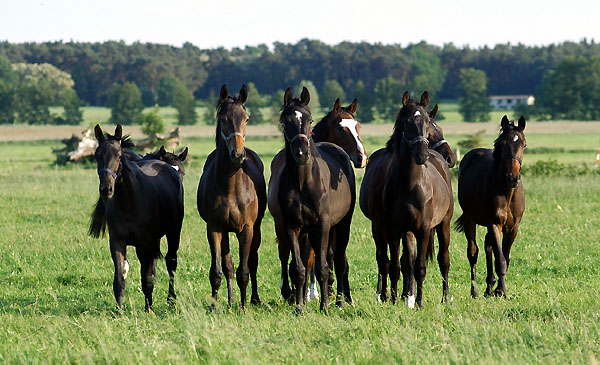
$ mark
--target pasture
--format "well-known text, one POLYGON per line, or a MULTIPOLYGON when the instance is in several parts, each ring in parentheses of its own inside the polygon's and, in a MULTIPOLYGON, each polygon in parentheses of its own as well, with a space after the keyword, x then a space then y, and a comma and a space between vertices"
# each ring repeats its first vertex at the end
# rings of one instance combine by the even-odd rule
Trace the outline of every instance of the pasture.
MULTIPOLYGON (((262 304, 241 311, 237 286, 235 304, 228 308, 223 284, 215 311, 211 310, 209 275, 210 255, 204 224, 196 209, 196 191, 204 161, 215 145, 212 129, 191 128, 181 134, 190 151, 185 180, 185 212, 175 285, 178 296, 177 309, 172 312, 166 304, 168 276, 163 260, 159 262, 154 293, 154 313, 145 313, 138 262, 130 246, 130 266, 122 316, 116 317, 112 290, 113 268, 107 239, 93 239, 87 235, 89 217, 99 192, 95 165, 54 167, 51 148, 61 146, 57 140, 28 141, 26 136, 0 142, 0 277, 0 362, 153 363, 195 362, 214 363, 318 362, 323 363, 389 363, 440 362, 597 363, 600 359, 600 215, 600 174, 573 177, 523 176, 527 205, 506 278, 508 298, 471 298, 469 268, 464 235, 452 231, 450 247, 450 303, 441 305, 441 279, 436 261, 429 263, 424 286, 424 310, 410 310, 403 304, 375 303, 377 268, 370 224, 359 208, 355 209, 348 252, 350 283, 355 304, 339 309, 331 304, 328 316, 319 312, 318 301, 311 301, 301 315, 279 297, 279 264, 272 217, 267 212, 262 227, 262 242, 259 252, 258 284, 262 304)), ((600 145, 598 123, 551 124, 531 122, 525 131, 528 147, 523 163, 525 168, 536 161, 552 159, 567 163, 594 165, 595 151, 600 145)), ((283 137, 271 137, 277 131, 267 128, 263 136, 256 136, 259 129, 248 129, 247 146, 255 150, 264 162, 268 179, 270 161, 283 144, 283 137)), ((455 122, 441 123, 452 147, 467 134, 486 128, 485 143, 490 148, 500 119, 495 122, 471 125, 455 122)), ((368 154, 384 145, 392 126, 363 126, 362 133, 368 154)), ((485 281, 485 265, 480 254, 478 280, 481 289, 485 281)), ((462 214, 456 197, 454 219, 462 214)), ((478 243, 482 248, 484 231, 478 229, 478 243)), ((356 169, 359 186, 364 171, 356 169)), ((237 263, 237 245, 232 244, 234 259, 237 263)))

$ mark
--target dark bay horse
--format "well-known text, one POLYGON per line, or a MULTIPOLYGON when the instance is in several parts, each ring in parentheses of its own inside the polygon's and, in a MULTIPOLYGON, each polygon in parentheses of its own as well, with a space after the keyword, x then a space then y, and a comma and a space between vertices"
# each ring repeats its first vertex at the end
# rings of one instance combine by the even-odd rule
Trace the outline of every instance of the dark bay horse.
MULTIPOLYGON (((289 253, 291 247, 292 259, 289 269, 290 276, 293 286, 293 293, 282 293, 284 297, 291 294, 298 309, 302 308, 305 298, 308 257, 311 249, 315 252, 316 274, 320 287, 321 293, 328 293, 328 264, 327 259, 330 237, 335 237, 334 265, 338 282, 337 288, 338 294, 337 304, 341 306, 344 300, 352 302, 347 277, 348 268, 345 251, 349 240, 350 226, 356 197, 354 172, 348 155, 338 146, 328 142, 315 143, 310 134, 312 118, 307 106, 310 100, 309 91, 304 87, 299 99, 294 97, 289 87, 284 94, 284 105, 280 120, 282 124, 285 143, 284 153, 278 153, 271 164, 271 174, 268 199, 269 209, 274 218, 277 237, 279 242, 281 264, 283 273, 287 273, 289 253)), ((320 309, 326 312, 328 305, 328 295, 321 295, 320 309)))
POLYGON ((240 263, 236 273, 236 278, 240 291, 242 308, 246 306, 246 291, 250 277, 252 285, 251 303, 256 305, 260 302, 257 285, 258 248, 261 242, 261 224, 266 207, 266 188, 263 173, 264 169, 262 161, 254 151, 244 147, 246 126, 248 117, 244 104, 248 96, 248 89, 243 84, 238 96, 231 97, 223 84, 217 106, 216 149, 207 158, 198 188, 197 199, 198 212, 207 225, 207 234, 211 252, 210 282, 212 289, 212 296, 216 302, 223 274, 227 281, 229 306, 233 301, 233 288, 234 268, 229 245, 229 232, 234 232, 239 242, 240 263))
MULTIPOLYGON (((315 142, 329 142, 340 146, 348 155, 356 168, 364 168, 368 160, 367 154, 360 138, 360 123, 356 120, 355 115, 358 104, 357 98, 347 107, 342 106, 339 97, 335 102, 331 111, 324 116, 312 129, 312 137, 315 142)), ((310 272, 310 289, 307 293, 307 300, 318 298, 318 293, 314 268, 314 252, 311 251, 307 267, 310 272)), ((331 236, 328 258, 330 272, 329 283, 329 287, 330 293, 332 293, 333 275, 332 270, 334 266, 333 260, 334 256, 333 252, 334 246, 330 244, 335 242, 335 238, 331 236)), ((281 287, 283 297, 289 299, 291 292, 289 285, 287 274, 287 270, 282 270, 281 287)), ((285 253, 284 243, 280 243, 280 254, 289 256, 289 252, 285 253)), ((282 156, 274 158, 281 163, 286 162, 282 156)), ((285 150, 278 152, 283 156, 285 150)), ((336 231, 332 230, 332 234, 336 231)))
POLYGON ((98 169, 100 197, 93 213, 89 233, 96 238, 103 234, 107 225, 109 232, 111 253, 115 269, 113 288, 118 310, 122 310, 122 299, 125 288, 125 269, 126 245, 136 246, 136 253, 140 261, 142 290, 145 297, 145 310, 152 309, 152 296, 157 259, 161 256, 160 249, 160 239, 166 235, 168 243, 168 251, 166 257, 166 264, 170 279, 169 283, 168 302, 173 303, 176 297, 174 289, 174 275, 177 265, 177 252, 180 241, 180 234, 184 211, 183 189, 181 180, 177 172, 167 163, 157 160, 147 160, 134 162, 123 156, 123 147, 128 147, 128 139, 122 137, 122 127, 117 125, 114 135, 104 134, 99 125, 95 125, 95 134, 99 144, 95 154, 98 169))
POLYGON ((428 126, 430 122, 430 115, 425 109, 429 102, 428 92, 424 92, 419 103, 411 99, 406 91, 402 100, 403 106, 399 113, 394 127, 394 131, 385 149, 371 155, 361 187, 360 202, 361 211, 372 221, 373 236, 376 244, 376 253, 379 270, 378 294, 386 295, 388 269, 391 282, 391 298, 394 303, 397 298, 397 283, 400 275, 399 246, 400 239, 410 232, 415 236, 417 243, 417 251, 413 259, 406 260, 406 271, 415 275, 417 290, 416 303, 422 308, 422 286, 426 272, 426 254, 432 252, 429 238, 433 228, 437 233, 439 242, 438 261, 443 280, 443 292, 442 301, 448 301, 448 285, 450 222, 453 212, 453 199, 449 176, 448 164, 439 153, 432 151, 428 148, 428 126), (388 245, 390 250, 391 263, 387 261, 388 245))
POLYGON ((519 225, 525 209, 525 197, 520 175, 523 153, 526 143, 524 132, 526 124, 525 118, 521 116, 516 125, 505 116, 501 119, 501 133, 494 143, 494 149, 477 148, 468 152, 460 162, 458 182, 458 198, 464 214, 455 222, 455 228, 465 233, 467 241, 467 254, 471 268, 471 293, 473 297, 478 297, 478 289, 476 281, 476 264, 479 250, 476 241, 476 225, 486 226, 488 231, 485 237, 485 247, 487 270, 487 287, 484 295, 506 296, 505 276, 510 260, 510 250, 518 232, 519 225), (498 279, 497 288, 492 289, 496 282, 492 253, 495 257, 495 268, 498 279))
POLYGON ((165 150, 164 146, 161 146, 158 150, 148 153, 143 156, 137 153, 128 150, 124 150, 124 155, 132 161, 137 162, 141 160, 160 160, 165 162, 172 166, 179 174, 182 180, 185 175, 185 172, 183 162, 186 160, 188 152, 188 147, 185 147, 183 151, 178 154, 172 153, 165 150))

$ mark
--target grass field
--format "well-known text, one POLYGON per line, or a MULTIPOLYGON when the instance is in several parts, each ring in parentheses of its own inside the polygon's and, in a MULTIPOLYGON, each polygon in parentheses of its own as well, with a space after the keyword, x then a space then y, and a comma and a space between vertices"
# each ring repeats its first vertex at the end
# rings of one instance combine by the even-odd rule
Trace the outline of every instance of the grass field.
MULTIPOLYGON (((524 176, 527 208, 512 254, 507 279, 508 298, 471 299, 465 237, 453 231, 450 248, 450 303, 441 305, 441 278, 436 263, 430 263, 424 287, 424 310, 409 310, 406 306, 376 303, 374 299, 377 270, 369 222, 357 207, 354 216, 349 247, 350 283, 356 304, 340 310, 332 305, 328 315, 320 314, 317 302, 310 302, 301 316, 279 297, 279 265, 272 217, 268 213, 263 222, 263 240, 259 253, 259 292, 263 304, 242 311, 237 303, 229 309, 223 284, 217 310, 212 312, 208 274, 210 255, 203 224, 196 210, 196 189, 205 159, 214 146, 214 137, 183 137, 191 158, 184 182, 186 204, 176 288, 178 292, 177 311, 171 312, 166 303, 168 277, 163 261, 159 264, 154 294, 155 312, 144 313, 138 262, 130 247, 131 269, 127 282, 124 315, 115 317, 112 289, 113 267, 106 238, 95 240, 86 235, 90 213, 97 197, 98 179, 94 167, 54 167, 51 148, 60 146, 60 141, 0 141, 0 259, 0 278, 0 362, 9 363, 149 363, 265 363, 269 362, 370 363, 486 363, 597 363, 600 359, 600 259, 599 230, 600 178, 597 174, 575 177, 524 176)), ((594 133, 526 132, 529 148, 554 148, 547 153, 526 153, 523 166, 551 158, 561 162, 593 164, 596 149, 600 144, 595 125, 589 124, 594 133)), ((267 169, 274 154, 283 146, 281 138, 248 136, 247 145, 259 153, 267 169)), ((461 123, 443 122, 447 138, 453 146, 465 136, 461 123)), ((369 153, 385 144, 383 132, 364 137, 369 153)), ((483 123, 481 127, 491 130, 483 140, 490 146, 496 125, 483 123)), ((480 256, 478 277, 481 289, 485 276, 485 264, 480 256)), ((478 229, 478 242, 481 248, 484 230, 478 229)), ((456 201, 455 218, 462 213, 456 201)), ((357 170, 359 183, 364 172, 357 170)))

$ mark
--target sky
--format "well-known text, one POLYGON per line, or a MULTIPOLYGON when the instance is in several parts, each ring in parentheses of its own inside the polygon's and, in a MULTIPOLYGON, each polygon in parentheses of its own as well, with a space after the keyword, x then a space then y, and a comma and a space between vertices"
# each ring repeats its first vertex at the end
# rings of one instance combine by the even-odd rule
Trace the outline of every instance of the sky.
POLYGON ((304 38, 319 40, 331 45, 344 41, 407 45, 423 41, 440 46, 452 42, 456 47, 468 46, 476 48, 504 43, 534 45, 545 45, 585 39, 600 41, 600 0, 506 0, 502 1, 480 0, 377 1, 373 0, 346 1, 310 0, 283 1, 269 0, 248 1, 240 0, 11 0, 0 0, 0 40, 15 43, 56 41, 101 42, 110 40, 117 41, 169 44, 178 47, 188 42, 200 48, 235 47, 270 45, 274 42, 294 43, 304 38))

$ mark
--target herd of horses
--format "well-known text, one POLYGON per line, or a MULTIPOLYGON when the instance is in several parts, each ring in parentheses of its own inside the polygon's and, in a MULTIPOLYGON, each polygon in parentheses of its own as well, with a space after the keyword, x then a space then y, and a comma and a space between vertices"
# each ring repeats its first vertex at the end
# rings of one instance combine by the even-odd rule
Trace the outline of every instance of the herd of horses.
MULTIPOLYGON (((280 119, 285 146, 272 160, 267 194, 263 163, 257 154, 245 146, 248 90, 244 84, 237 95, 231 95, 223 84, 216 108, 216 148, 207 158, 197 191, 197 209, 206 226, 211 253, 210 282, 215 302, 224 274, 227 284, 229 305, 234 301, 234 266, 229 243, 229 232, 235 233, 239 246, 239 263, 235 276, 240 292, 241 306, 245 308, 248 283, 252 283, 251 304, 260 303, 257 287, 258 250, 261 242, 261 224, 267 205, 274 220, 281 266, 281 295, 300 310, 309 298, 309 276, 313 273, 320 287, 320 309, 326 312, 336 276, 336 303, 339 307, 353 302, 348 278, 349 266, 346 253, 357 193, 354 168, 366 168, 360 191, 359 207, 371 222, 378 269, 377 300, 397 302, 400 273, 403 278, 401 298, 409 306, 422 308, 423 284, 426 274, 426 261, 434 256, 434 235, 439 239, 437 258, 442 277, 442 303, 448 300, 449 243, 454 204, 450 171, 457 159, 435 121, 438 105, 428 111, 429 95, 426 91, 417 102, 405 91, 392 134, 386 146, 367 156, 360 138, 360 125, 356 119, 357 99, 345 108, 337 99, 332 110, 313 128, 308 89, 304 88, 299 97, 294 97, 290 88, 285 91, 280 119)), ((119 124, 111 136, 96 125, 95 132, 99 145, 95 153, 99 178, 99 197, 92 215, 89 233, 98 238, 108 228, 111 254, 114 264, 113 294, 120 312, 128 268, 126 246, 134 246, 140 262, 141 281, 146 311, 151 309, 157 260, 161 257, 160 238, 167 236, 168 250, 165 259, 170 279, 167 302, 175 304, 174 276, 184 211, 183 180, 187 148, 178 155, 161 150, 142 156, 128 150, 133 145, 119 124)), ((468 259, 471 266, 471 295, 477 298, 476 265, 479 250, 475 239, 476 225, 487 227, 485 242, 487 274, 485 295, 506 296, 505 277, 510 254, 525 207, 520 171, 525 145, 525 120, 522 116, 516 124, 504 116, 493 149, 477 148, 467 153, 459 164, 458 199, 464 214, 455 222, 455 228, 466 233, 468 259)))

